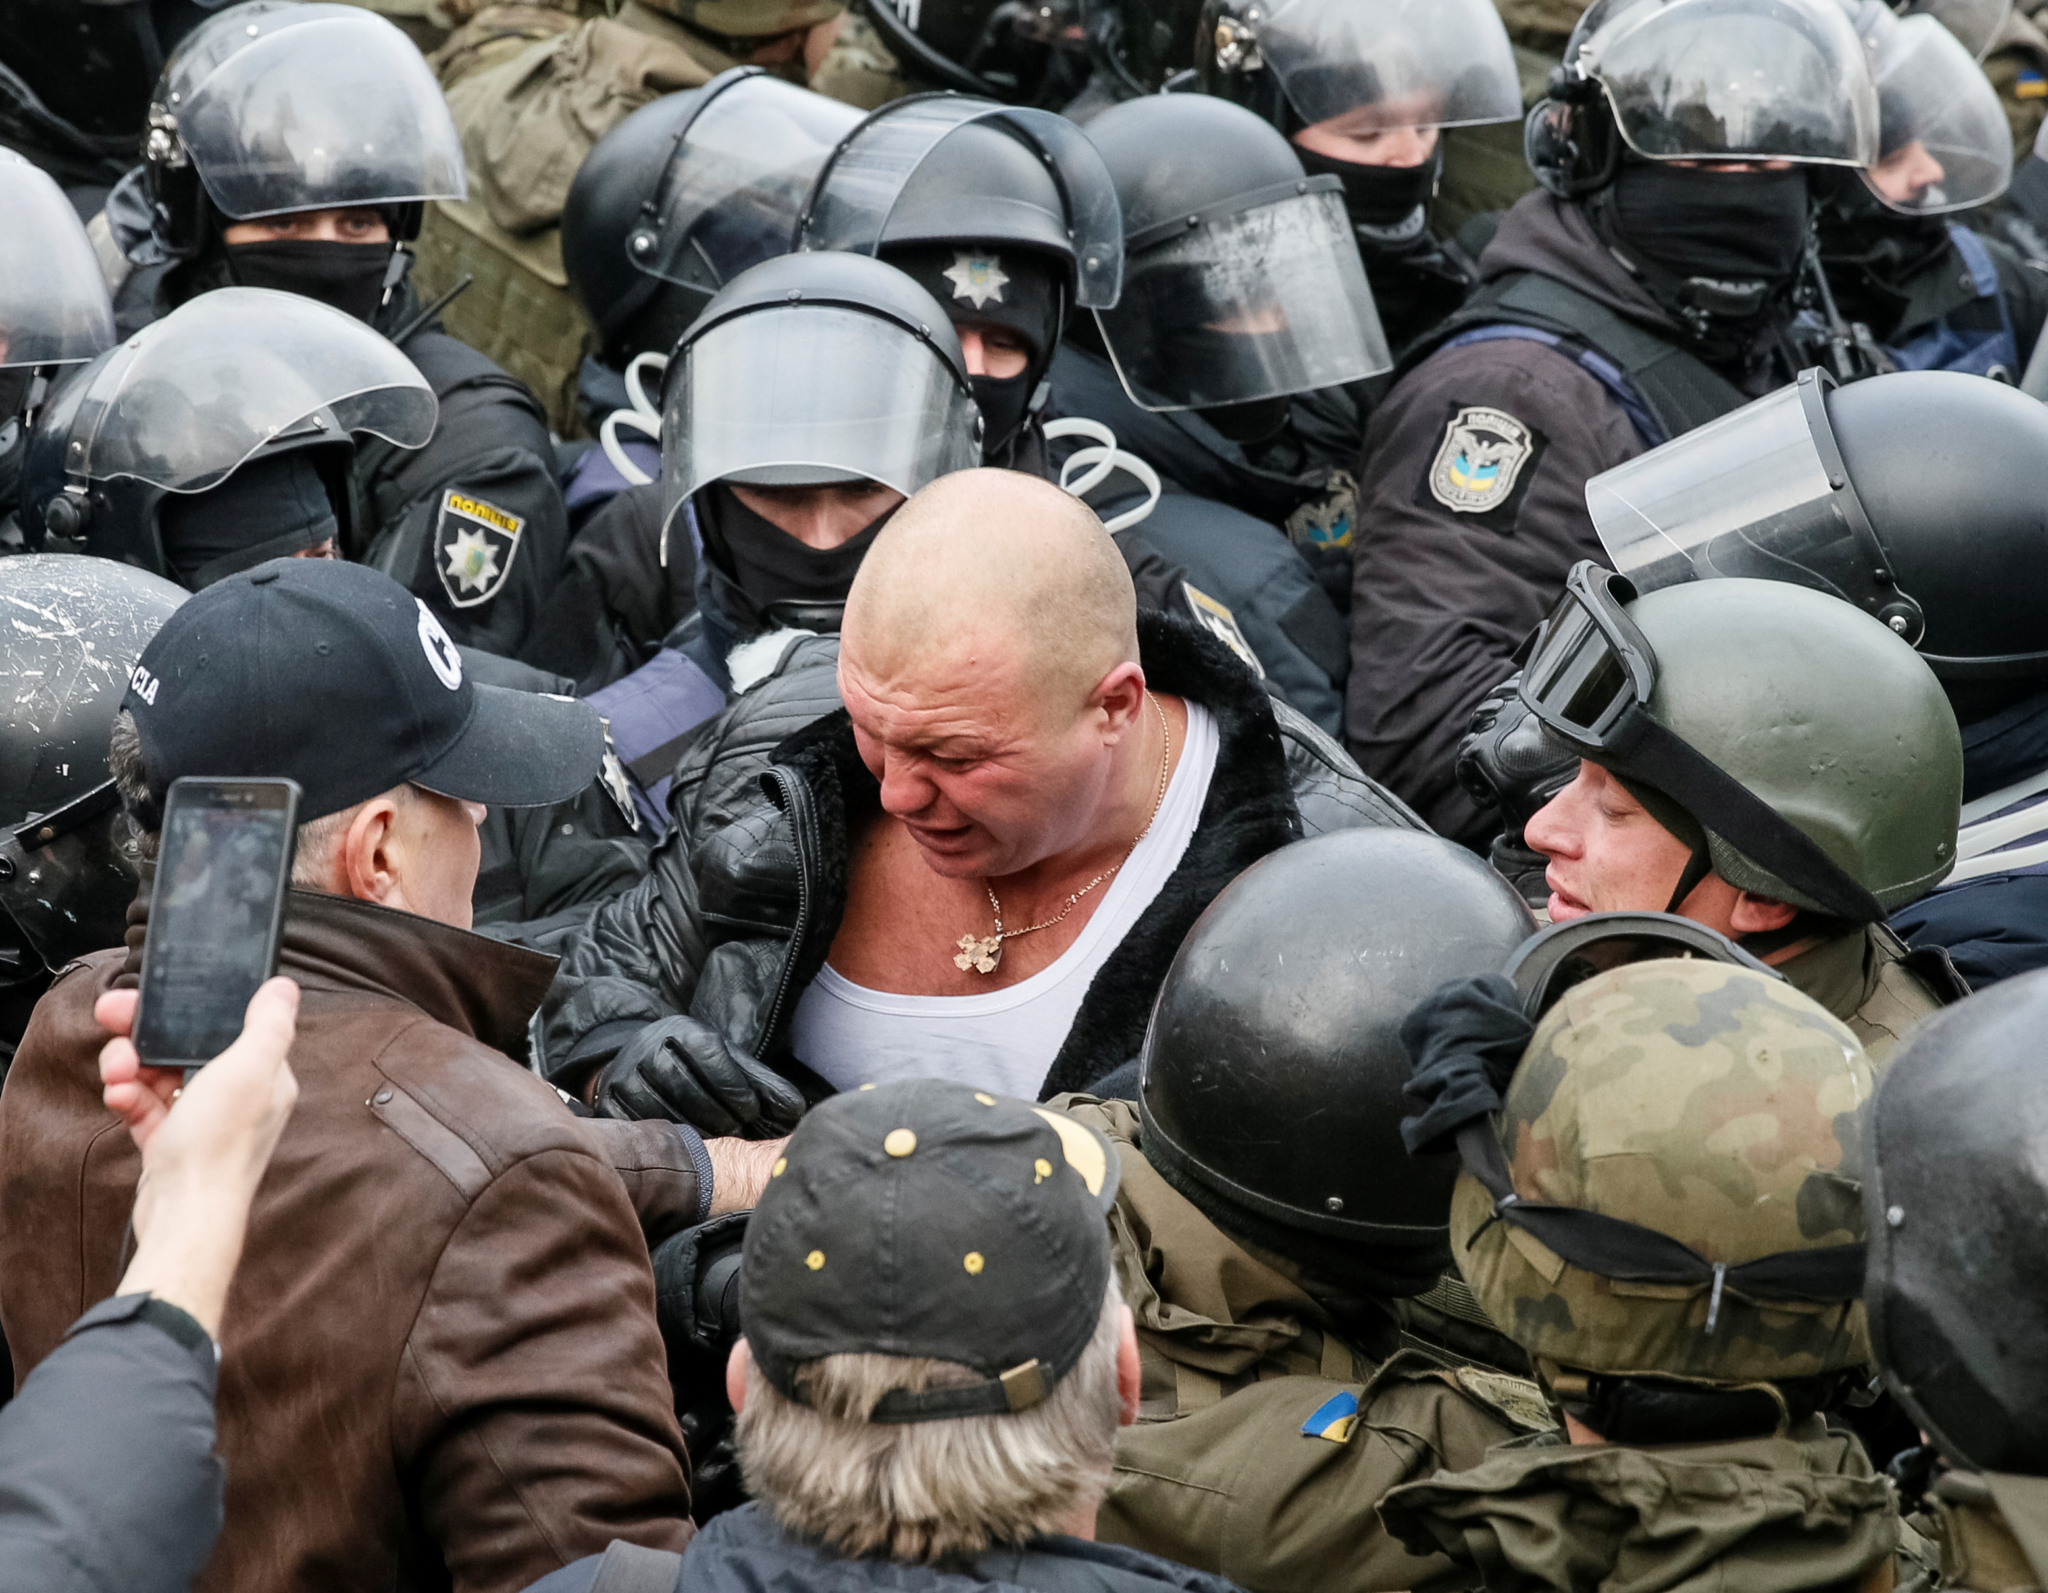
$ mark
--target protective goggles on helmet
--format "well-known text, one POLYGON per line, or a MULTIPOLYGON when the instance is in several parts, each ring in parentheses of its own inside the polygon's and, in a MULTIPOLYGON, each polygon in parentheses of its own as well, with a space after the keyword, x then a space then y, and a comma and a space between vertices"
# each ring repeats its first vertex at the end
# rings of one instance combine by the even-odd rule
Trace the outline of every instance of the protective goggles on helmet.
POLYGON ((1709 926, 1666 912, 1610 912, 1592 914, 1547 927, 1517 947, 1502 972, 1521 994, 1525 1016, 1533 1024, 1573 987, 1616 968, 1644 961, 1699 958, 1739 966, 1780 982, 1784 976, 1709 926))
POLYGON ((1625 610, 1638 594, 1628 580, 1585 560, 1571 570, 1563 597, 1525 645, 1519 694, 1542 724, 1585 758, 1622 777, 1637 779, 1681 804, 1695 820, 1829 914, 1856 922, 1881 922, 1886 915, 1873 895, 1835 863, 1816 842, 1653 716, 1648 708, 1659 670, 1654 650, 1625 610))

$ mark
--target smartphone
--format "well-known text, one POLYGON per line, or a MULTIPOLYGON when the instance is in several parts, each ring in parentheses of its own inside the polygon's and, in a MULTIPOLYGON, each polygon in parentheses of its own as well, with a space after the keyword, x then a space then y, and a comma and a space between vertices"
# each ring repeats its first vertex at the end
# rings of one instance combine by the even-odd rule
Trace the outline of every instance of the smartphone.
POLYGON ((239 1038, 249 1000, 276 968, 283 914, 294 857, 300 789, 292 780, 183 778, 171 783, 165 808, 141 973, 139 1006, 132 1038, 144 1062, 154 1066, 196 1068, 210 1061, 239 1038))

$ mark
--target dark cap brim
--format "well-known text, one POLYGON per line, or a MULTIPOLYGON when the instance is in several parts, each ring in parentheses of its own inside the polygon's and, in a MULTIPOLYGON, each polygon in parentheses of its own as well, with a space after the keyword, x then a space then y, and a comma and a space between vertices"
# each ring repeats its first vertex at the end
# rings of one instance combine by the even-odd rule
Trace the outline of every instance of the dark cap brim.
POLYGON ((573 798, 599 774, 604 748, 603 724, 595 708, 583 701, 479 684, 472 686, 476 705, 464 732, 437 760, 411 777, 413 783, 451 798, 507 807, 549 806, 573 798))

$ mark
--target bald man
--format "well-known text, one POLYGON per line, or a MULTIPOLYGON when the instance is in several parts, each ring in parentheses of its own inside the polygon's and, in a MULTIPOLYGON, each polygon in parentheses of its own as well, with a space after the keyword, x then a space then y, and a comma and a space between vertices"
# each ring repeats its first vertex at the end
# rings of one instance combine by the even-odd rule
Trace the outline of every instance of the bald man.
POLYGON ((1028 1098, 1094 1086, 1135 1056, 1153 997, 1187 928, 1228 881, 1267 852, 1305 835, 1361 824, 1422 827, 1307 719, 1273 699, 1223 642, 1194 623, 1138 610, 1126 566, 1093 512, 1052 485, 1019 473, 983 469, 947 476, 910 500, 876 539, 850 592, 841 637, 805 640, 800 660, 728 711, 780 726, 799 702, 818 707, 765 752, 758 734, 728 728, 730 755, 710 748, 682 799, 682 821, 656 852, 649 877, 557 946, 565 961, 541 1045, 550 1078, 611 1116, 671 1116, 715 1135, 786 1133, 808 1098, 893 1078, 941 1076, 1028 1098))

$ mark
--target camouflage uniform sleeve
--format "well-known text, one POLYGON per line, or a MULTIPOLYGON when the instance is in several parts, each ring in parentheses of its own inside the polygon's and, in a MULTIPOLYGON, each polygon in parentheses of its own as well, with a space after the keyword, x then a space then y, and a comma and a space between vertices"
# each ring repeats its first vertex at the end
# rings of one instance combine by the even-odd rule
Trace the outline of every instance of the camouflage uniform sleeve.
POLYGON ((1098 1516, 1098 1536, 1223 1575, 1255 1593, 1369 1593, 1429 1587, 1454 1574, 1447 1556, 1410 1554, 1382 1528, 1374 1509, 1384 1493, 1405 1482, 1476 1464, 1490 1447, 1546 1424, 1534 1386, 1491 1373, 1497 1398, 1513 1384, 1520 1419, 1461 1384, 1459 1376, 1418 1355, 1400 1354, 1364 1385, 1300 1376, 1264 1380, 1184 1417, 1126 1428, 1120 1436, 1115 1472, 1098 1516))

